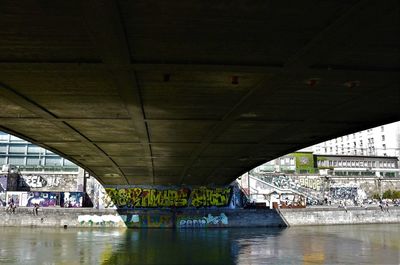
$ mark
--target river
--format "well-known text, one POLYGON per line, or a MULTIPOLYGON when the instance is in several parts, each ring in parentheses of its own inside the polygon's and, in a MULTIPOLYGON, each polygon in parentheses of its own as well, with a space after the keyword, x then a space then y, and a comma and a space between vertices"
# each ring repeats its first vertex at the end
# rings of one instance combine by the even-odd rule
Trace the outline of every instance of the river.
POLYGON ((22 228, 0 227, 0 264, 159 264, 322 264, 400 264, 400 225, 391 224, 387 225, 322 226, 294 227, 283 229, 274 228, 224 229, 189 229, 183 230, 161 229, 145 229, 141 230, 125 229, 76 229, 22 228))

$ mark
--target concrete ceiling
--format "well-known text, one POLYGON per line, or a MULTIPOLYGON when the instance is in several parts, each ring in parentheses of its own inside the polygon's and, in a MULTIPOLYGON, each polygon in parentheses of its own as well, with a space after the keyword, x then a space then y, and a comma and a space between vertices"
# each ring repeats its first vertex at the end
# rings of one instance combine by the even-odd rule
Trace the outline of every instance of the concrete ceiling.
POLYGON ((400 119, 400 49, 399 2, 394 0, 376 1, 296 1, 292 2, 259 0, 201 1, 104 1, 0 1, 0 128, 54 151, 77 163, 91 172, 105 185, 147 184, 227 184, 246 171, 269 160, 298 149, 335 137, 400 119))

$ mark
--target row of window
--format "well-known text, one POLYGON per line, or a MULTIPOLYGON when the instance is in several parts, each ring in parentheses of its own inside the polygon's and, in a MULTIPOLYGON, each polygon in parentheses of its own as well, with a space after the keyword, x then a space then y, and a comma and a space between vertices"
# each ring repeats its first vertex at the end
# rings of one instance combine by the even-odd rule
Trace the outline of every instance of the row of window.
POLYGON ((60 157, 41 157, 43 158, 35 157, 0 157, 0 165, 11 164, 9 165, 20 166, 70 166, 74 166, 74 163, 60 157))
POLYGON ((376 168, 374 167, 381 168, 395 168, 396 166, 395 162, 385 161, 353 161, 323 160, 318 160, 317 163, 318 167, 360 167, 367 168, 365 167, 372 168, 376 168))
POLYGON ((46 154, 52 154, 54 153, 50 151, 38 146, 32 145, 28 145, 22 144, 24 145, 17 144, 19 145, 0 144, 0 153, 5 154, 46 154))

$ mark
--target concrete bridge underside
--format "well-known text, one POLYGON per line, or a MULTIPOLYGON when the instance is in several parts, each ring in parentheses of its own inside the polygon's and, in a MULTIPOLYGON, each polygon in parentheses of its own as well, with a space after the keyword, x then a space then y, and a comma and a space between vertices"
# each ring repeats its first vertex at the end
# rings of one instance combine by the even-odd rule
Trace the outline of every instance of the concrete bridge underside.
POLYGON ((400 98, 399 85, 400 51, 399 2, 394 0, 376 1, 300 1, 294 2, 257 0, 207 1, 122 1, 90 0, 58 1, 0 1, 0 129, 24 138, 60 154, 92 172, 104 185, 149 184, 227 184, 247 170, 286 153, 335 137, 400 119, 400 98))

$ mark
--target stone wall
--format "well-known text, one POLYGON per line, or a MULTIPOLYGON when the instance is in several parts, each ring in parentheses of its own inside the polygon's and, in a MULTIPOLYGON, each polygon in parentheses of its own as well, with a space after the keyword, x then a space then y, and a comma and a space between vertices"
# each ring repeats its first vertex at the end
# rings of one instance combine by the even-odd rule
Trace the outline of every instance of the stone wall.
POLYGON ((107 209, 99 210, 91 208, 81 208, 77 209, 69 208, 40 208, 37 216, 33 215, 32 208, 21 207, 17 209, 15 214, 6 212, 5 208, 0 208, 0 226, 53 227, 120 227, 143 228, 200 228, 223 227, 249 227, 286 226, 278 212, 274 210, 264 209, 253 209, 249 210, 241 209, 237 209, 233 210, 229 209, 173 210, 160 210, 154 209, 132 210, 121 210, 107 209))
POLYGON ((291 226, 308 225, 362 224, 391 223, 400 223, 400 207, 390 207, 388 211, 382 211, 377 206, 366 209, 358 208, 350 208, 346 211, 341 208, 316 208, 271 210, 267 209, 209 209, 187 210, 158 210, 154 209, 130 210, 119 210, 107 209, 99 210, 91 208, 40 208, 37 216, 32 214, 32 208, 21 207, 17 209, 15 214, 6 212, 4 206, 0 211, 0 226, 48 227, 106 227, 154 228, 205 228, 228 227, 285 227, 286 223, 291 226))
POLYGON ((325 225, 348 224, 367 224, 390 223, 400 223, 400 207, 391 207, 387 210, 382 211, 379 207, 371 207, 366 209, 358 207, 351 207, 346 210, 342 208, 316 208, 293 209, 282 209, 280 210, 283 217, 290 226, 313 225, 325 225))

